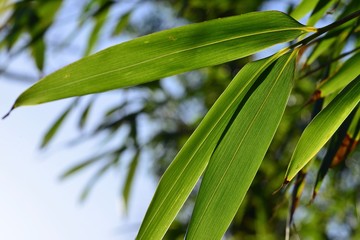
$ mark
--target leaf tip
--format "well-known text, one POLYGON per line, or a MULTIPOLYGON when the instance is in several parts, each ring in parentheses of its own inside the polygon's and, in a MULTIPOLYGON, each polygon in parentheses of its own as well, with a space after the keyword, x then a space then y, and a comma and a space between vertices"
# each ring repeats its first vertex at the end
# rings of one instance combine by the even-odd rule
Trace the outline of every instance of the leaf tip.
POLYGON ((12 106, 10 110, 2 117, 2 121, 3 120, 8 117, 15 108, 15 106, 12 106))
POLYGON ((289 182, 290 181, 285 180, 279 188, 275 190, 272 194, 273 195, 277 194, 280 190, 281 191, 286 188, 289 182))

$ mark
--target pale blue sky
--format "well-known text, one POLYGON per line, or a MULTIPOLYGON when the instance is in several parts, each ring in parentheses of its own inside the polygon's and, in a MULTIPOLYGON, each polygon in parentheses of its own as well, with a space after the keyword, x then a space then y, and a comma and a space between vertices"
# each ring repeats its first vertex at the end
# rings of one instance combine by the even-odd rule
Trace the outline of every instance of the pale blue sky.
MULTIPOLYGON (((79 195, 94 171, 88 171, 61 183, 58 178, 63 171, 80 160, 94 149, 93 142, 74 149, 64 149, 59 146, 77 135, 74 125, 69 121, 62 130, 50 151, 39 151, 39 146, 43 135, 49 126, 70 102, 68 99, 38 106, 20 108, 16 110, 5 120, 0 122, 0 239, 13 240, 75 240, 84 239, 91 240, 134 239, 137 230, 152 196, 155 186, 154 182, 150 175, 149 165, 142 161, 135 182, 128 215, 124 215, 119 195, 121 176, 114 171, 104 177, 95 187, 87 201, 83 204, 79 204, 79 195)), ((16 98, 29 85, 23 82, 0 78, 0 114, 5 114, 16 98)), ((60 36, 64 37, 75 26, 68 17, 75 16, 79 8, 74 8, 67 4, 59 17, 65 20, 64 24, 60 24, 47 35, 49 41, 58 41, 60 36)), ((76 49, 79 51, 62 54, 49 50, 47 72, 54 71, 60 67, 73 61, 80 57, 81 49, 76 49)), ((23 55, 10 65, 10 69, 23 74, 35 76, 33 70, 34 66, 27 56, 23 55)), ((73 48, 81 47, 87 32, 79 34, 73 48)), ((100 43, 100 48, 119 43, 120 39, 100 43)), ((100 100, 104 103, 110 103, 114 97, 110 94, 106 99, 100 100)), ((93 115, 97 115, 101 110, 95 108, 93 115)))

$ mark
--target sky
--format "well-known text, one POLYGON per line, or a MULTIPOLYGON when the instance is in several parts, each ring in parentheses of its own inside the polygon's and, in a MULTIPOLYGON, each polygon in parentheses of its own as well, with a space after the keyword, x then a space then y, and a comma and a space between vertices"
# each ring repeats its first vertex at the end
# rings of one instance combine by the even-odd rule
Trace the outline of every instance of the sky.
MULTIPOLYGON (((39 150, 42 137, 50 125, 69 104, 71 100, 63 100, 37 106, 25 107, 17 109, 6 119, 0 122, 0 239, 15 240, 75 240, 82 239, 93 240, 134 239, 139 226, 152 197, 156 184, 150 173, 150 167, 145 160, 141 162, 136 175, 128 213, 126 215, 119 194, 120 175, 114 171, 104 176, 94 188, 88 199, 85 203, 79 203, 79 195, 94 171, 86 171, 66 181, 60 181, 59 177, 64 170, 81 160, 84 155, 94 149, 93 143, 85 144, 75 149, 68 149, 61 146, 70 139, 77 136, 75 128, 69 118, 69 123, 64 126, 50 149, 43 151, 39 150)), ((18 95, 28 87, 28 83, 6 79, 0 75, 0 114, 4 115, 9 109, 18 95)), ((51 72, 79 58, 78 54, 71 53, 58 55, 55 51, 49 51, 47 73, 51 72)), ((8 66, 12 70, 28 75, 32 75, 33 64, 26 55, 21 55, 8 66)), ((58 25, 54 31, 49 33, 48 41, 57 41, 61 33, 73 28, 68 20, 65 24, 58 25)), ((75 15, 80 8, 74 9, 68 3, 60 14, 59 19, 75 15)), ((79 33, 75 45, 81 44, 87 33, 79 33)), ((102 48, 119 42, 106 42, 102 41, 98 48, 102 48)), ((101 100, 105 104, 115 99, 111 96, 101 100)), ((100 109, 95 109, 93 115, 99 114, 100 109)))
MULTIPOLYGON (((150 173, 150 166, 146 161, 142 161, 136 175, 128 215, 124 213, 119 194, 119 175, 114 172, 105 176, 95 187, 87 201, 81 205, 78 200, 81 191, 93 172, 87 171, 66 181, 60 181, 59 177, 63 171, 76 162, 86 153, 92 150, 94 146, 90 143, 75 149, 68 149, 59 147, 73 137, 77 136, 75 127, 71 123, 71 117, 55 140, 55 144, 46 151, 40 151, 39 147, 43 135, 50 125, 69 104, 69 99, 36 106, 18 108, 6 119, 0 122, 0 239, 15 240, 75 240, 82 239, 93 240, 134 239, 140 223, 152 197, 156 184, 150 173)), ((0 76, 0 115, 7 112, 19 94, 27 88, 29 84, 19 81, 10 81, 0 76)), ((73 27, 68 17, 76 15, 79 9, 67 4, 60 15, 59 19, 68 19, 63 23, 59 24, 49 35, 49 41, 56 41, 73 27)), ((49 53, 47 72, 51 72, 77 59, 79 55, 71 53, 58 55, 54 51, 49 53)), ((25 56, 21 56, 9 66, 14 70, 29 74, 34 67, 32 62, 25 56)), ((85 31, 77 36, 74 45, 77 49, 87 36, 85 31)), ((118 43, 119 39, 112 41, 100 42, 98 49, 118 43)), ((109 96, 101 100, 104 105, 114 100, 113 96, 109 96)), ((265 9, 281 7, 273 6, 264 6, 265 9)), ((100 113, 98 108, 93 115, 100 113)))
MULTIPOLYGON (((15 110, 7 119, 0 122, 0 147, 1 151, 0 164, 0 239, 16 240, 81 239, 133 239, 140 222, 150 201, 155 184, 149 173, 149 166, 145 164, 141 165, 136 177, 129 213, 127 218, 124 214, 118 194, 119 184, 119 175, 114 173, 106 175, 96 186, 86 202, 81 205, 78 200, 81 191, 92 172, 86 172, 66 181, 59 181, 59 176, 63 171, 74 163, 86 152, 90 150, 91 146, 83 146, 74 150, 56 148, 49 151, 38 151, 42 136, 49 125, 59 113, 59 109, 66 107, 69 101, 59 101, 53 103, 32 107, 26 107, 15 110)), ((25 89, 26 84, 14 83, 0 79, 1 84, 0 93, 0 113, 5 113, 18 94, 25 89)), ((58 142, 68 140, 68 136, 74 135, 74 131, 69 123, 57 139, 58 142)))

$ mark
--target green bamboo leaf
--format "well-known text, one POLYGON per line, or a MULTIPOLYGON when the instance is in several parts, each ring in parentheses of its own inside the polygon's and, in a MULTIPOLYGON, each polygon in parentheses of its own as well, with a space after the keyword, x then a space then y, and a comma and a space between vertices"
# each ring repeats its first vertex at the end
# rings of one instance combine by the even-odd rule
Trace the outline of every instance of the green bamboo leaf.
POLYGON ((303 132, 295 149, 287 170, 285 177, 285 182, 291 181, 296 174, 312 159, 331 137, 355 107, 356 107, 360 100, 360 77, 358 77, 353 81, 332 100, 310 123, 303 132))
POLYGON ((146 83, 160 78, 173 75, 207 66, 215 65, 248 56, 273 45, 292 40, 303 33, 316 30, 311 27, 305 27, 284 13, 273 11, 251 13, 185 26, 148 35, 114 46, 82 59, 59 70, 36 83, 20 95, 13 106, 13 108, 25 105, 32 105, 56 100, 74 96, 78 96, 146 83))
POLYGON ((98 155, 96 156, 81 162, 71 167, 63 173, 60 177, 61 180, 63 180, 71 176, 72 176, 82 170, 87 168, 88 167, 104 158, 104 155, 98 155))
POLYGON ((103 25, 105 24, 108 17, 108 15, 110 11, 110 7, 112 4, 112 2, 105 2, 104 6, 99 9, 93 17, 94 23, 93 28, 88 41, 88 44, 85 50, 84 56, 86 56, 90 54, 93 50, 98 40, 101 29, 103 29, 103 25))
POLYGON ((358 106, 358 109, 352 122, 349 128, 348 134, 350 138, 357 140, 359 140, 359 136, 358 136, 360 129, 360 106, 358 106))
POLYGON ((330 94, 340 90, 346 86, 357 77, 360 75, 360 52, 358 52, 344 63, 342 67, 331 77, 327 80, 322 83, 318 88, 318 90, 320 93, 320 97, 324 97, 329 95, 330 94))
POLYGON ((299 20, 305 16, 308 13, 312 10, 313 10, 316 5, 317 4, 319 0, 304 0, 291 12, 290 16, 294 18, 295 19, 299 20))
POLYGON ((130 193, 131 188, 135 174, 138 164, 139 160, 140 152, 137 152, 130 163, 127 175, 123 189, 123 197, 125 204, 125 209, 128 209, 128 204, 130 193))
MULTIPOLYGON (((342 148, 348 146, 343 146, 343 142, 347 139, 347 132, 356 112, 357 109, 354 109, 352 112, 341 125, 336 132, 332 137, 327 148, 326 154, 322 160, 320 167, 317 174, 312 195, 312 201, 314 200, 322 184, 323 180, 327 173, 330 167, 333 167, 333 163, 334 159, 342 158, 346 156, 337 156, 339 152, 339 150, 343 153, 342 148)), ((344 159, 340 159, 335 161, 337 162, 337 163, 344 159)))
POLYGON ((282 117, 289 96, 291 91, 295 67, 296 53, 283 55, 273 66, 272 69, 262 74, 254 85, 255 89, 248 98, 239 111, 236 117, 213 154, 207 167, 202 181, 187 234, 187 239, 221 239, 230 224, 247 192, 264 157, 282 117))
POLYGON ((313 11, 312 12, 310 17, 307 23, 307 25, 312 26, 314 26, 320 19, 324 17, 324 16, 330 9, 333 5, 335 5, 338 0, 319 0, 316 5, 313 11))
POLYGON ((81 202, 85 201, 88 197, 95 184, 100 180, 100 178, 114 166, 114 161, 116 161, 120 158, 119 157, 118 155, 115 155, 113 161, 110 161, 103 165, 90 179, 87 183, 80 196, 80 200, 81 202))
POLYGON ((63 173, 60 177, 61 180, 63 180, 67 178, 72 176, 80 171, 81 171, 89 167, 95 163, 107 157, 111 157, 114 159, 118 159, 122 152, 126 150, 127 149, 123 146, 119 148, 112 151, 107 151, 103 153, 97 155, 86 160, 80 162, 71 167, 63 173))
POLYGON ((116 36, 120 34, 125 28, 128 24, 132 13, 133 11, 131 10, 127 12, 124 15, 120 16, 120 17, 117 21, 117 23, 112 32, 112 36, 116 36))
POLYGON ((51 126, 47 131, 44 136, 41 143, 40 148, 45 148, 50 142, 54 137, 60 128, 64 121, 67 117, 71 111, 77 104, 77 99, 74 101, 73 101, 51 126))
POLYGON ((78 124, 79 128, 82 129, 84 128, 89 116, 89 114, 91 110, 91 108, 92 108, 95 101, 95 97, 93 97, 93 98, 89 100, 89 101, 85 107, 82 111, 80 115, 79 121, 78 124))
POLYGON ((194 187, 196 183, 206 167, 209 160, 221 137, 237 108, 242 101, 246 96, 256 80, 270 64, 274 62, 278 56, 272 56, 272 57, 247 64, 243 67, 224 92, 214 104, 197 128, 180 151, 162 177, 157 188, 154 196, 143 221, 138 234, 137 239, 161 239, 165 234, 167 230, 194 187))
POLYGON ((329 49, 334 46, 336 46, 336 49, 340 51, 343 49, 343 44, 353 30, 353 26, 356 25, 356 19, 351 21, 350 21, 326 33, 326 34, 322 39, 315 47, 306 61, 306 65, 310 65, 321 56, 327 54, 331 56, 335 57, 333 51, 326 51, 329 49))
POLYGON ((34 43, 30 45, 31 53, 32 54, 36 64, 38 70, 42 71, 44 67, 45 56, 45 52, 46 46, 44 39, 40 38, 41 39, 37 39, 34 43))

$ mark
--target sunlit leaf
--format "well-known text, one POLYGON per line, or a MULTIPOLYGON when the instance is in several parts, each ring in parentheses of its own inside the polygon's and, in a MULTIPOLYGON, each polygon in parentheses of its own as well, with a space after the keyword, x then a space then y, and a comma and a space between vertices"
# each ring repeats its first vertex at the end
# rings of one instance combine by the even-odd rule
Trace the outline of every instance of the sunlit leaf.
POLYGON ((111 47, 91 56, 86 57, 51 74, 35 84, 19 96, 13 107, 37 104, 64 98, 100 92, 144 83, 168 76, 207 66, 214 65, 245 57, 278 43, 289 41, 308 31, 314 31, 314 28, 305 27, 285 14, 275 11, 251 13, 184 26, 148 35, 111 47))
POLYGON ((290 16, 294 18, 295 19, 299 20, 305 16, 308 13, 315 7, 319 0, 302 0, 299 5, 291 12, 290 16))
POLYGON ((358 52, 344 63, 342 67, 331 77, 320 85, 318 88, 319 94, 320 92, 320 97, 324 97, 329 95, 330 94, 340 90, 344 87, 346 86, 357 77, 360 75, 360 52, 358 52))
MULTIPOLYGON (((320 188, 322 182, 328 171, 330 167, 333 167, 333 164, 334 158, 337 159, 341 156, 337 156, 339 151, 339 150, 343 149, 343 141, 348 138, 347 137, 347 132, 354 117, 356 110, 355 108, 352 113, 349 115, 336 132, 331 139, 324 158, 322 160, 320 167, 318 171, 312 196, 312 200, 314 200, 320 188)), ((344 157, 346 156, 342 156, 340 157, 344 157)), ((346 145, 345 148, 347 147, 346 145)))
POLYGON ((246 96, 256 80, 277 57, 274 56, 269 58, 250 63, 244 66, 209 111, 195 131, 185 144, 162 177, 157 188, 154 196, 145 216, 138 234, 137 239, 161 239, 174 219, 206 167, 209 160, 219 140, 239 105, 246 96))
POLYGON ((263 74, 259 78, 253 87, 256 88, 248 97, 244 103, 239 106, 237 115, 228 130, 224 135, 211 158, 203 177, 191 220, 187 234, 187 239, 221 239, 230 224, 238 209, 247 191, 250 186, 270 144, 281 119, 289 96, 292 88, 295 65, 296 53, 284 55, 269 69, 263 74))
POLYGON ((319 0, 316 5, 314 9, 311 14, 310 18, 308 20, 307 25, 312 26, 314 26, 320 19, 324 17, 325 13, 326 15, 328 11, 332 10, 331 7, 339 0, 319 0))
POLYGON ((295 149, 286 173, 285 182, 291 181, 296 174, 310 161, 325 144, 335 132, 346 118, 357 105, 360 99, 360 76, 353 81, 330 102, 309 124, 304 131, 295 149))

